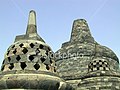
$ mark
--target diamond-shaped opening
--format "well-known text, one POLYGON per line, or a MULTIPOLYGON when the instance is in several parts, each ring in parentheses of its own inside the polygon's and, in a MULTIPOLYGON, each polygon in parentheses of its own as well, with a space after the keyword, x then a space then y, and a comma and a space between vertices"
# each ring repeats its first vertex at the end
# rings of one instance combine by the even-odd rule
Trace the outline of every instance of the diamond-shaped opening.
POLYGON ((108 64, 105 64, 106 67, 108 67, 108 64))
POLYGON ((18 61, 22 58, 18 55, 17 57, 16 57, 17 62, 18 61))
POLYGON ((48 51, 52 51, 51 50, 48 46, 48 51))
POLYGON ((102 67, 102 65, 99 66, 102 67))
POLYGON ((35 52, 36 52, 36 56, 37 55, 41 52, 40 51, 38 47, 35 52))
POLYGON ((42 64, 46 59, 44 57, 41 57, 42 64))
POLYGON ((90 64, 93 65, 93 63, 90 64))
POLYGON ((46 65, 46 69, 49 70, 50 68, 48 64, 44 64, 46 65))
POLYGON ((1 71, 3 71, 5 66, 2 66, 1 71))
POLYGON ((22 42, 19 46, 22 48, 24 45, 22 42))
POLYGON ((36 63, 34 66, 34 67, 37 71, 40 67, 40 65, 36 63))
POLYGON ((99 62, 102 62, 102 60, 99 60, 99 62))
POLYGON ((9 55, 10 50, 9 52, 8 50, 7 55, 9 55))
POLYGON ((13 52, 13 54, 16 54, 17 50, 16 48, 13 52))
POLYGON ((9 63, 11 60, 11 58, 9 56, 8 59, 9 63))
MULTIPOLYGON (((53 52, 51 55, 52 59, 54 56, 53 52)), ((65 55, 65 57, 66 57, 66 56, 65 55)))
POLYGON ((93 68, 91 68, 91 71, 93 71, 93 68))
POLYGON ((28 52, 27 48, 23 47, 25 48, 21 51, 25 54, 28 52))
POLYGON ((16 46, 14 45, 10 48, 14 48, 16 46))
POLYGON ((48 52, 47 50, 45 54, 48 56, 48 52))
POLYGON ((102 64, 105 64, 103 61, 102 64))
POLYGON ((80 54, 80 58, 81 57, 84 55, 80 54))
POLYGON ((88 65, 88 68, 91 68, 91 65, 88 65))
POLYGON ((21 68, 24 70, 27 66, 25 62, 21 62, 21 68))
POLYGON ((32 48, 35 46, 32 42, 30 45, 31 49, 32 48))
POLYGON ((93 67, 96 67, 96 65, 93 65, 93 67))
POLYGON ((99 62, 96 62, 97 65, 99 65, 99 62))
POLYGON ((50 58, 50 62, 52 65, 53 62, 50 58))
POLYGON ((30 55, 29 58, 30 62, 31 61, 34 59, 34 55, 30 55))
POLYGON ((106 67, 103 67, 103 70, 106 70, 106 67))
POLYGON ((91 64, 93 62, 88 63, 91 64))
POLYGON ((42 48, 44 47, 41 43, 39 47, 40 49, 44 49, 42 48))
POLYGON ((14 64, 12 63, 10 63, 9 69, 12 70, 14 68, 14 64))
POLYGON ((99 66, 98 68, 97 66, 97 70, 100 70, 99 66))
POLYGON ((55 66, 54 68, 54 72, 56 72, 55 66))
POLYGON ((57 66, 56 62, 55 65, 56 66, 57 66))

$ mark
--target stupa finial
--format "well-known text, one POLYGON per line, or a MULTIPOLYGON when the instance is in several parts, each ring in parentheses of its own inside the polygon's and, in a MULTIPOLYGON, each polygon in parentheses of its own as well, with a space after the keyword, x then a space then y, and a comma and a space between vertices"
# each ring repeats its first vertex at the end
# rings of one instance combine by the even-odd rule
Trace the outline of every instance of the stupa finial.
POLYGON ((36 14, 34 10, 31 10, 29 14, 29 16, 27 28, 26 34, 30 34, 37 33, 36 18, 36 14))
POLYGON ((79 41, 80 43, 87 42, 94 42, 94 40, 92 36, 91 35, 87 22, 85 19, 76 19, 78 20, 74 20, 72 30, 71 37, 70 41, 73 42, 79 41))

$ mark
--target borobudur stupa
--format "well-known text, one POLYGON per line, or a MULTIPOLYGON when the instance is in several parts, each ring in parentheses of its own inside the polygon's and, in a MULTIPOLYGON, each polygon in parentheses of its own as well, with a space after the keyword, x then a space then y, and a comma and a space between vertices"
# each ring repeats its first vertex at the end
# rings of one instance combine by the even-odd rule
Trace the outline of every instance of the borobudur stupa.
POLYGON ((26 33, 27 34, 23 35, 16 36, 15 41, 7 50, 5 57, 2 64, 0 75, 0 90, 3 89, 15 89, 13 90, 20 89, 25 89, 32 90, 30 89, 41 90, 73 90, 71 86, 65 82, 62 78, 59 77, 56 71, 56 66, 55 62, 54 57, 52 57, 53 52, 50 47, 45 42, 37 33, 36 19, 36 15, 35 11, 31 10, 29 14, 29 18, 27 28, 26 33))
POLYGON ((82 19, 80 19, 74 20, 71 34, 70 41, 63 43, 60 49, 54 53, 49 45, 47 45, 45 41, 38 35, 37 31, 36 18, 36 14, 34 10, 31 10, 29 14, 28 23, 26 31, 26 34, 22 35, 16 36, 14 43, 7 49, 1 68, 0 75, 0 90, 4 89, 9 90, 10 89, 18 90, 16 89, 25 90, 33 90, 31 89, 40 90, 120 90, 120 75, 119 60, 115 53, 109 48, 105 46, 100 45, 92 36, 88 25, 86 20, 82 19))
POLYGON ((119 64, 119 60, 115 54, 112 50, 105 46, 103 46, 96 42, 92 36, 86 20, 82 19, 78 19, 73 22, 73 24, 72 31, 70 41, 63 43, 61 48, 56 52, 56 57, 57 57, 56 61, 57 65, 57 70, 59 73, 60 77, 64 79, 74 87, 78 90, 120 90, 120 73, 119 64))

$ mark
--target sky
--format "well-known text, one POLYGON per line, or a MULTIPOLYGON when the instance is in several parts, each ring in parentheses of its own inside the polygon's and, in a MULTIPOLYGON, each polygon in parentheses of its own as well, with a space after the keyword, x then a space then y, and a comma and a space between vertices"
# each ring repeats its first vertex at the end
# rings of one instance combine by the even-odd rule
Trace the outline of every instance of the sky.
POLYGON ((0 65, 4 59, 4 55, 7 49, 10 45, 14 43, 15 36, 25 34, 27 25, 29 12, 30 10, 34 10, 36 11, 37 19, 37 29, 38 33, 52 49, 54 52, 58 50, 64 42, 69 41, 71 33, 73 21, 77 19, 85 19, 88 23, 91 33, 95 40, 100 44, 108 47, 112 49, 118 57, 120 60, 120 0, 0 0, 0 65))

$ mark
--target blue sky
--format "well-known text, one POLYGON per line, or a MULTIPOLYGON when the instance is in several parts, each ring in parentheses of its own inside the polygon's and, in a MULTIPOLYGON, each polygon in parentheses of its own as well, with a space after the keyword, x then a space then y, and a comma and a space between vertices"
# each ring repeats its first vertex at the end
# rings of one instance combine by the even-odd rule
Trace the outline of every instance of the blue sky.
POLYGON ((26 31, 27 24, 29 11, 32 9, 36 11, 37 17, 37 22, 38 32, 39 34, 53 50, 53 51, 57 51, 60 48, 62 43, 67 41, 71 38, 70 37, 73 21, 76 19, 86 19, 89 25, 92 35, 98 43, 99 43, 112 49, 120 59, 120 10, 120 0, 1 0, 0 3, 0 62, 1 64, 4 58, 4 54, 9 46, 13 43, 16 35, 20 35, 25 33, 26 31))

